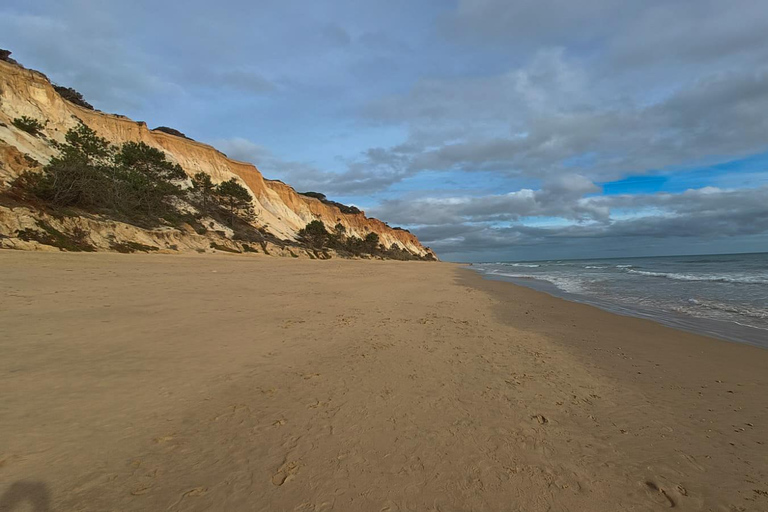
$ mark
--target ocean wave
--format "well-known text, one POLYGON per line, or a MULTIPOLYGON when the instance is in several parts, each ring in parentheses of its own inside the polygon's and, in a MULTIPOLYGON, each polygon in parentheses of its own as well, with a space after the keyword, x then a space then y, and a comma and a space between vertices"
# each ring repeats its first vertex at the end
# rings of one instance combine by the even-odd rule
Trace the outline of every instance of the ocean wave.
POLYGON ((633 265, 615 265, 615 268, 632 268, 635 266, 633 265))
POLYGON ((721 259, 694 259, 692 260, 680 260, 679 263, 703 264, 715 263, 720 264, 726 263, 730 264, 744 261, 741 259, 729 259, 725 261, 721 259))
POLYGON ((733 313, 742 316, 760 319, 768 319, 768 309, 754 307, 746 305, 721 303, 716 301, 700 299, 689 299, 688 304, 692 307, 720 311, 728 313, 733 313))
POLYGON ((559 288, 563 291, 576 294, 583 291, 582 283, 580 279, 576 278, 567 278, 565 277, 542 274, 535 275, 527 274, 516 274, 497 272, 496 275, 515 279, 531 279, 549 282, 559 288))
POLYGON ((717 282, 743 284, 768 284, 768 277, 754 276, 740 276, 711 274, 707 275, 696 275, 662 272, 655 272, 630 269, 629 268, 624 271, 631 274, 663 278, 682 281, 709 282, 717 282))
POLYGON ((537 268, 541 266, 538 264, 518 263, 505 263, 501 265, 507 266, 518 267, 533 268, 537 268))
POLYGON ((604 269, 609 267, 604 266, 600 266, 588 265, 583 268, 588 269, 604 269))

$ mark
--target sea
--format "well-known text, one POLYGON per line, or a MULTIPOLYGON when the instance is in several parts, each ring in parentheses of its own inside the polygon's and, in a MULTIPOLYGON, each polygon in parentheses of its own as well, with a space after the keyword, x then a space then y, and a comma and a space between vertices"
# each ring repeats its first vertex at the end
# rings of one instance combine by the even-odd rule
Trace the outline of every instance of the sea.
POLYGON ((727 340, 752 344, 768 348, 768 253, 651 257, 636 258, 475 263, 470 267, 489 278, 508 281, 546 292, 559 297, 596 306, 615 313, 651 319, 670 326, 727 340))

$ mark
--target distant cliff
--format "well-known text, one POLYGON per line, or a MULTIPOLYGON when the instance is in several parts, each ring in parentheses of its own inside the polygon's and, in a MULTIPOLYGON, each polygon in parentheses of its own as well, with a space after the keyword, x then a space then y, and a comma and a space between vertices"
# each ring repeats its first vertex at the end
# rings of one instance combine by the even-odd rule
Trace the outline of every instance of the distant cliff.
MULTIPOLYGON (((42 73, 24 68, 13 62, 0 60, 0 191, 8 190, 15 179, 25 170, 42 168, 57 152, 55 142, 62 143, 66 132, 82 123, 112 143, 141 142, 161 150, 190 177, 201 172, 209 174, 214 184, 236 178, 252 195, 255 215, 254 226, 267 235, 263 244, 267 253, 294 256, 315 252, 303 249, 298 234, 309 222, 320 220, 330 232, 342 225, 345 236, 363 238, 375 232, 383 250, 394 247, 418 258, 434 259, 432 251, 422 245, 414 235, 405 230, 391 228, 383 222, 349 208, 341 208, 331 202, 297 193, 293 188, 279 181, 266 179, 254 165, 233 160, 211 146, 187 138, 180 132, 166 128, 150 130, 144 122, 133 121, 124 116, 102 113, 63 99, 75 91, 55 87, 42 73), (14 125, 14 121, 25 116, 45 123, 39 134, 32 135, 14 125)), ((239 250, 238 245, 229 240, 225 229, 217 229, 215 235, 203 236, 191 229, 163 229, 147 230, 87 215, 65 219, 39 211, 31 205, 0 200, 0 247, 38 248, 39 244, 18 239, 19 232, 41 221, 58 229, 76 229, 88 231, 89 243, 98 250, 109 250, 107 239, 134 237, 136 242, 163 250, 186 250, 209 251, 215 245, 223 244, 233 250, 239 250), (212 242, 210 236, 222 238, 212 242)))

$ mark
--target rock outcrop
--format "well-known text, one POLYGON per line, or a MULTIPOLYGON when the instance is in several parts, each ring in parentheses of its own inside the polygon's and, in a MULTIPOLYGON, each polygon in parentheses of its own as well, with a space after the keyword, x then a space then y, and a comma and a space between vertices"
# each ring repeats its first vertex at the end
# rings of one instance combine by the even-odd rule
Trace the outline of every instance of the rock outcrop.
MULTIPOLYGON (((115 145, 130 141, 143 142, 164 151, 169 159, 179 164, 189 176, 202 171, 209 174, 215 184, 236 177, 252 194, 258 226, 278 239, 295 240, 299 230, 313 220, 321 220, 330 231, 337 224, 343 225, 348 235, 363 238, 370 232, 378 234, 380 243, 387 247, 395 244, 415 255, 423 257, 435 256, 431 250, 422 246, 416 237, 408 231, 392 228, 380 220, 366 217, 364 213, 344 213, 337 207, 317 199, 299 194, 288 185, 279 181, 266 179, 254 165, 233 160, 211 146, 161 130, 152 130, 143 122, 84 108, 62 98, 44 74, 0 59, 0 189, 9 186, 10 182, 26 169, 46 164, 57 153, 52 141, 62 142, 67 131, 82 122, 115 145), (45 126, 37 137, 13 126, 13 119, 27 116, 44 122, 45 126)), ((0 223, 7 222, 12 214, 11 209, 5 208, 0 214, 0 223)))

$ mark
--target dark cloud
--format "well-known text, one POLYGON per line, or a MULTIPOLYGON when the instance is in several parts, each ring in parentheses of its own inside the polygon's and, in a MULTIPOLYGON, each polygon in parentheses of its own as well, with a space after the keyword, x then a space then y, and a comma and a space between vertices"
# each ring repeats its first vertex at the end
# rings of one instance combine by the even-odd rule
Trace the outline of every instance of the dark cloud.
MULTIPOLYGON (((657 245, 659 241, 694 239, 714 241, 725 244, 728 239, 751 237, 756 240, 768 241, 768 187, 744 190, 724 190, 708 187, 676 194, 663 193, 647 195, 596 196, 582 198, 580 202, 585 211, 596 211, 602 214, 576 223, 558 222, 554 225, 527 226, 518 222, 499 226, 498 219, 519 221, 530 209, 529 205, 499 200, 501 196, 463 198, 441 201, 426 200, 385 204, 384 208, 399 212, 398 222, 414 226, 413 231, 434 248, 447 254, 481 254, 512 247, 565 244, 569 247, 580 244, 597 252, 596 248, 623 240, 625 249, 636 248, 640 250, 646 245, 657 245), (626 211, 634 212, 627 217, 626 211)), ((568 214, 557 210, 557 193, 552 191, 549 206, 558 217, 568 218, 568 214)))
POLYGON ((504 194, 485 196, 447 197, 410 200, 406 199, 385 200, 379 207, 373 209, 371 213, 400 224, 413 225, 437 225, 454 223, 458 224, 467 221, 476 223, 482 222, 516 221, 526 217, 558 217, 575 221, 595 220, 600 221, 607 221, 609 216, 609 207, 593 203, 583 198, 584 194, 598 192, 599 188, 582 176, 575 175, 557 176, 559 177, 545 183, 541 190, 524 189, 504 194))

